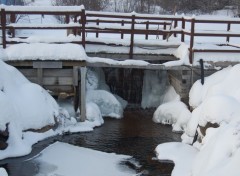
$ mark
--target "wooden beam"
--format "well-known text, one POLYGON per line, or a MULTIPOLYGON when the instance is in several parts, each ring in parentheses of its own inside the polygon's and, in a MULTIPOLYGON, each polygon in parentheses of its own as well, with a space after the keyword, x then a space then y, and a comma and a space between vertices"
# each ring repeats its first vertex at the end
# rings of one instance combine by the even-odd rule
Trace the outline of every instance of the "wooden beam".
POLYGON ((82 67, 80 68, 81 76, 81 84, 80 88, 81 96, 80 111, 81 114, 80 121, 83 122, 86 120, 86 75, 87 69, 86 67, 82 67))
POLYGON ((38 68, 37 71, 37 80, 39 81, 37 81, 39 85, 41 85, 42 87, 43 83, 43 69, 42 68, 38 68))
POLYGON ((1 9, 1 21, 2 35, 2 43, 4 50, 6 47, 6 14, 5 9, 1 9))

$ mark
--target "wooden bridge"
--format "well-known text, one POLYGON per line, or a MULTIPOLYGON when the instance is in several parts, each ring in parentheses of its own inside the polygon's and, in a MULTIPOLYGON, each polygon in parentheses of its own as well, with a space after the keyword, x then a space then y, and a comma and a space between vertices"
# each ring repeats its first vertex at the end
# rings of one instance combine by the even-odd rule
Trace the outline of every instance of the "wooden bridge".
MULTIPOLYGON (((188 17, 176 15, 156 15, 129 13, 96 12, 92 11, 87 11, 81 6, 58 7, 56 6, 47 7, 25 6, 1 6, 1 15, 2 47, 7 50, 14 46, 20 46, 21 49, 27 42, 26 51, 31 44, 44 43, 46 48, 54 45, 73 44, 81 46, 84 48, 88 56, 110 58, 118 61, 109 63, 96 58, 88 60, 81 55, 79 57, 67 59, 53 59, 51 54, 47 55, 44 59, 35 57, 31 59, 19 59, 19 50, 12 50, 16 51, 15 56, 10 56, 6 62, 17 67, 32 81, 38 83, 48 89, 57 92, 74 92, 75 96, 75 109, 77 109, 79 100, 79 95, 81 92, 81 114, 82 120, 85 120, 85 84, 86 66, 113 67, 134 68, 147 69, 167 69, 161 64, 170 61, 175 61, 180 60, 173 54, 182 43, 186 43, 189 47, 189 62, 191 65, 194 61, 194 54, 199 53, 240 53, 240 46, 231 40, 240 37, 240 31, 234 29, 240 25, 240 18, 215 19, 195 17, 188 17), (64 30, 66 35, 59 37, 51 37, 44 36, 32 39, 31 36, 22 36, 17 32, 20 30, 64 30), (33 23, 18 23, 21 16, 38 15, 42 17, 50 15, 55 16, 60 19, 60 23, 56 24, 48 23, 39 24, 33 23), (214 47, 197 47, 197 39, 202 37, 223 38, 225 42, 214 43, 214 47), (120 63, 127 59, 131 59, 147 61, 151 64, 138 64, 134 65, 133 62, 120 63), (202 30, 197 27, 202 25, 207 25, 211 26, 212 30, 202 30), (219 23, 226 28, 218 30, 219 23), (74 36, 67 37, 67 31, 74 36), (105 36, 112 36, 107 38, 105 36), (79 72, 79 66, 81 71, 79 72)), ((82 51, 80 47, 79 51, 82 51)))

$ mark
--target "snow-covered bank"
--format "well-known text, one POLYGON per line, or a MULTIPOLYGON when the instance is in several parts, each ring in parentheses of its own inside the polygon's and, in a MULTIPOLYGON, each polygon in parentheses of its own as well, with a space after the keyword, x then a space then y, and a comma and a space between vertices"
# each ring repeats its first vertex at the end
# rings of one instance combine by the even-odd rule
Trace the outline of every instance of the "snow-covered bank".
POLYGON ((0 151, 0 159, 13 156, 18 156, 29 153, 31 150, 31 146, 27 145, 24 141, 24 131, 31 129, 40 129, 46 126, 52 126, 55 124, 56 120, 59 115, 59 109, 58 105, 55 101, 44 89, 37 85, 30 82, 17 70, 1 61, 0 62, 0 108, 2 112, 0 114, 0 131, 5 131, 9 132, 9 136, 7 142, 8 146, 6 150, 0 151))
POLYGON ((65 132, 75 132, 92 131, 94 127, 102 125, 104 123, 103 116, 107 116, 117 118, 121 118, 123 114, 123 110, 126 106, 127 102, 116 95, 116 97, 108 91, 109 89, 105 82, 104 74, 101 69, 89 70, 87 76, 87 99, 86 112, 87 120, 84 122, 77 122, 75 118, 71 117, 67 111, 59 106, 55 100, 50 96, 48 92, 38 85, 30 82, 16 69, 0 60, 0 107, 1 111, 0 116, 0 132, 7 134, 5 143, 6 145, 0 151, 0 159, 25 155, 30 153, 33 145, 39 141, 49 137, 61 134, 65 132), (33 132, 37 130, 42 132, 33 132))
MULTIPOLYGON (((227 175, 232 176, 239 176, 240 170, 238 166, 240 161, 240 109, 239 111, 240 103, 239 93, 240 87, 238 74, 240 74, 240 65, 236 65, 219 71, 205 79, 205 84, 203 85, 198 81, 193 85, 189 95, 190 99, 189 103, 194 109, 190 116, 189 121, 184 122, 186 127, 183 135, 182 136, 183 142, 191 144, 195 134, 198 130, 198 138, 194 145, 185 147, 184 152, 179 145, 188 145, 186 144, 174 144, 176 143, 160 144, 156 149, 158 159, 166 159, 173 160, 176 165, 172 174, 174 176, 182 175, 182 163, 185 163, 186 171, 183 175, 186 176, 210 176, 214 175, 223 176, 227 175), (175 152, 184 154, 185 157, 178 155, 172 155, 175 152), (185 156, 190 156, 193 150, 197 151, 190 158, 185 156)), ((172 120, 172 116, 181 117, 177 111, 174 115, 171 114, 167 116, 167 120, 172 120)))
POLYGON ((77 176, 81 175, 88 176, 97 176, 95 175, 104 176, 111 176, 115 175, 120 176, 127 176, 134 175, 134 171, 126 168, 126 166, 120 165, 120 162, 131 158, 130 156, 122 155, 117 155, 113 153, 105 153, 89 149, 78 147, 69 144, 57 142, 50 146, 45 149, 41 154, 34 159, 39 165, 39 171, 38 176, 43 175, 48 176, 52 175, 77 176))

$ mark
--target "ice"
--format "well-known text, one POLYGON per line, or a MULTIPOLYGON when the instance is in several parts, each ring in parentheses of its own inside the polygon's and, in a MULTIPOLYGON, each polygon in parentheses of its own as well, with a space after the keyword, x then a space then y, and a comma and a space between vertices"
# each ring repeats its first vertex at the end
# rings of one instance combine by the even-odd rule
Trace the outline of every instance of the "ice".
POLYGON ((98 105, 100 110, 102 114, 102 116, 105 116, 117 118, 122 118, 123 116, 123 108, 122 106, 116 98, 110 93, 104 90, 89 90, 87 93, 87 98, 86 96, 87 102, 93 102, 98 105))
POLYGON ((86 108, 86 112, 87 120, 93 122, 95 121, 98 125, 96 126, 99 126, 103 124, 104 123, 101 112, 99 108, 95 103, 89 102, 88 104, 87 102, 86 108))
POLYGON ((40 166, 40 170, 37 176, 47 175, 45 176, 55 175, 70 176, 68 175, 75 176, 83 175, 86 176, 97 176, 95 175, 104 176, 111 176, 115 175, 120 176, 129 176, 134 175, 134 171, 120 165, 120 162, 130 158, 130 156, 122 155, 117 155, 113 153, 105 153, 89 149, 74 146, 66 143, 56 142, 44 150, 35 160, 40 166))
POLYGON ((164 99, 164 95, 167 89, 168 83, 167 79, 166 78, 166 71, 153 71, 148 70, 144 71, 143 85, 142 92, 142 100, 141 104, 142 108, 146 108, 157 107, 162 103, 164 99))

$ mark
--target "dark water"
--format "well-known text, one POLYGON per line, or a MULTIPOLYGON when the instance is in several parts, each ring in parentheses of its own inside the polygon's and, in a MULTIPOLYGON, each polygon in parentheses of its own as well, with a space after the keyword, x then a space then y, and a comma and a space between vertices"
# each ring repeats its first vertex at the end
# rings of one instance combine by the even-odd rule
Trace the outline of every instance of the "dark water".
POLYGON ((122 163, 127 165, 130 167, 136 169, 138 173, 143 173, 139 175, 159 176, 170 175, 173 165, 170 163, 161 163, 153 159, 155 156, 154 150, 157 145, 161 143, 173 141, 180 141, 180 135, 172 133, 170 126, 165 126, 153 123, 152 120, 152 115, 153 111, 144 111, 140 110, 136 111, 129 111, 127 110, 124 115, 124 119, 118 120, 109 118, 105 118, 105 122, 103 126, 96 129, 92 132, 87 133, 71 134, 56 137, 48 139, 35 145, 32 153, 28 156, 0 161, 0 165, 4 166, 8 171, 10 176, 30 176, 34 175, 38 172, 38 168, 37 164, 30 160, 28 160, 36 155, 50 144, 59 141, 69 143, 75 145, 105 152, 108 152, 133 156, 133 160, 135 160, 142 166, 137 168, 130 162, 122 163))

